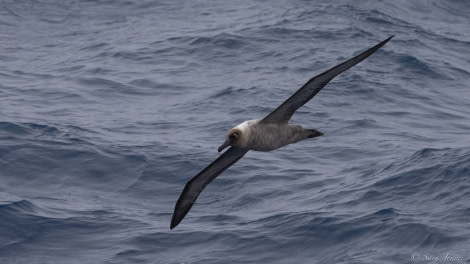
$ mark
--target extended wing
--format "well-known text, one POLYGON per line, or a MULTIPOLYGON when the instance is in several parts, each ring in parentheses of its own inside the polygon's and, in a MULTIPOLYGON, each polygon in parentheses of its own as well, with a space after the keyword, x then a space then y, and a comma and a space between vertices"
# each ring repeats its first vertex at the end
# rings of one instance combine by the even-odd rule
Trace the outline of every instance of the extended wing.
POLYGON ((248 149, 243 149, 231 147, 192 179, 188 181, 175 206, 174 212, 171 223, 170 229, 172 229, 178 225, 189 211, 204 188, 208 184, 220 174, 244 156, 248 151, 248 149))
POLYGON ((340 64, 311 79, 277 108, 263 119, 260 121, 263 123, 287 123, 298 108, 302 106, 315 96, 326 84, 339 74, 360 62, 372 54, 388 42, 394 35, 381 42, 375 46, 360 54, 355 57, 340 64))

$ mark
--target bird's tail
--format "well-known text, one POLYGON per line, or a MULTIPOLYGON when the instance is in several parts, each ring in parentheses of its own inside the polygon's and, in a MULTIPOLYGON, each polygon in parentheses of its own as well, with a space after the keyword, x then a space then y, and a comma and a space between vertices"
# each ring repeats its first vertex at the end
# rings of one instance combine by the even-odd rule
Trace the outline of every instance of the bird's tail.
POLYGON ((306 129, 307 133, 308 131, 308 136, 306 137, 311 138, 312 138, 324 135, 323 133, 318 131, 314 129, 306 129))

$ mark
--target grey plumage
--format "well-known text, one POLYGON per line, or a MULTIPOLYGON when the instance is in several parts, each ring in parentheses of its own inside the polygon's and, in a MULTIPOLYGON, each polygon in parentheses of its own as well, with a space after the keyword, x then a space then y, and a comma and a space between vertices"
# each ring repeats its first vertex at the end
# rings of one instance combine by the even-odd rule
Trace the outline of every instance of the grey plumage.
POLYGON ((242 148, 246 148, 257 151, 271 151, 296 142, 307 139, 313 135, 320 136, 322 133, 312 129, 305 129, 299 125, 291 125, 286 123, 282 124, 266 123, 262 123, 260 119, 256 120, 252 120, 242 123, 241 126, 246 124, 245 133, 249 135, 246 144, 238 147, 242 148))
POLYGON ((220 153, 225 147, 232 146, 208 166, 189 181, 187 183, 176 204, 170 227, 172 229, 177 226, 189 211, 204 188, 208 184, 215 178, 245 155, 249 150, 264 151, 270 151, 305 139, 324 135, 315 129, 305 129, 299 125, 290 125, 288 123, 295 111, 311 99, 330 81, 336 76, 368 57, 390 40, 394 36, 391 36, 368 50, 312 78, 303 86, 272 112, 263 119, 246 121, 230 130, 227 136, 227 141, 218 148, 220 153))

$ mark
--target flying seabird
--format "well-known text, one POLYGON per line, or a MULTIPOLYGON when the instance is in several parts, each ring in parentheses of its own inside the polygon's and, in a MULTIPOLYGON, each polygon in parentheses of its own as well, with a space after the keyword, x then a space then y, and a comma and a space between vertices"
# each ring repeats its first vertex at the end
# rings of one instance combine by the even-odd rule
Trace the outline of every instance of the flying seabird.
POLYGON ((250 120, 244 122, 229 130, 226 137, 226 141, 218 148, 219 152, 230 146, 230 148, 194 177, 188 181, 176 204, 171 222, 170 229, 172 229, 178 225, 189 211, 204 188, 208 184, 219 175, 245 155, 249 150, 262 151, 271 151, 296 142, 323 135, 324 134, 314 129, 306 129, 299 125, 290 125, 288 122, 297 109, 301 107, 316 95, 328 82, 341 73, 360 62, 372 54, 388 42, 393 36, 388 38, 364 52, 312 78, 304 85, 271 113, 262 119, 250 120))

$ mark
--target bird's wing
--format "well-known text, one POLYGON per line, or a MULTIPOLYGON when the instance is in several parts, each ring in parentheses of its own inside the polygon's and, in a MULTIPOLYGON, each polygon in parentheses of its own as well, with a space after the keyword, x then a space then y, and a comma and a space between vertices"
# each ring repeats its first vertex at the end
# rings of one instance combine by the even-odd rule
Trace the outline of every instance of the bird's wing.
POLYGON ((171 223, 170 229, 172 229, 179 224, 192 207, 199 195, 205 187, 209 183, 225 170, 235 163, 247 153, 249 149, 244 149, 233 147, 231 147, 214 161, 194 177, 188 181, 175 206, 174 212, 171 223))
POLYGON ((296 110, 302 106, 315 96, 326 84, 339 74, 360 62, 372 54, 388 42, 393 36, 386 39, 375 46, 360 54, 355 57, 344 62, 326 71, 319 75, 312 78, 304 85, 271 113, 261 120, 261 123, 287 123, 290 119, 296 110))

